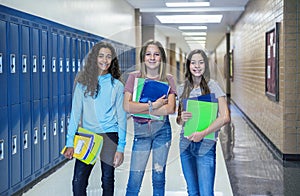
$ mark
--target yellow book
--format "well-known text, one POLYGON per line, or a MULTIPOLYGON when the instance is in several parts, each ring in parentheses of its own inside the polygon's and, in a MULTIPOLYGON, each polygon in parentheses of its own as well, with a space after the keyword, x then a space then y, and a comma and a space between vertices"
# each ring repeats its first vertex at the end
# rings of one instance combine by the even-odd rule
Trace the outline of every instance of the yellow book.
MULTIPOLYGON (((79 127, 77 132, 74 138, 74 152, 73 157, 87 164, 95 164, 96 160, 100 153, 103 145, 103 137, 97 134, 87 130, 81 127, 79 127)), ((64 147, 61 152, 61 154, 64 154, 66 147, 64 147)))

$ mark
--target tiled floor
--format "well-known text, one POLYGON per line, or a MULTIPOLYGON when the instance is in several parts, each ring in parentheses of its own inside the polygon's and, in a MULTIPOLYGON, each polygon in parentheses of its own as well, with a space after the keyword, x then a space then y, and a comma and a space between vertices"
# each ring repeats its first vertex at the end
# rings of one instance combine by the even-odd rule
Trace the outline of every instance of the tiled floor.
MULTIPOLYGON (((217 168, 215 188, 215 195, 218 196, 282 196, 300 196, 300 163, 294 162, 283 162, 277 159, 260 139, 251 127, 245 120, 235 106, 231 104, 231 114, 232 122, 231 126, 224 127, 220 133, 220 140, 217 146, 217 168)), ((71 183, 74 161, 69 161, 55 172, 35 185, 34 187, 22 195, 26 196, 67 196, 71 195, 71 183)), ((173 130, 173 139, 168 161, 166 185, 166 196, 187 196, 184 179, 181 170, 178 150, 179 130, 174 120, 175 116, 171 116, 171 123, 173 130)), ((127 181, 132 137, 132 124, 129 120, 128 127, 129 125, 124 164, 116 170, 116 185, 115 196, 123 196, 125 191, 127 181)), ((90 178, 90 183, 88 189, 88 196, 100 195, 101 191, 100 186, 100 166, 96 165, 90 178)), ((152 196, 150 167, 148 165, 141 191, 141 196, 152 196)))

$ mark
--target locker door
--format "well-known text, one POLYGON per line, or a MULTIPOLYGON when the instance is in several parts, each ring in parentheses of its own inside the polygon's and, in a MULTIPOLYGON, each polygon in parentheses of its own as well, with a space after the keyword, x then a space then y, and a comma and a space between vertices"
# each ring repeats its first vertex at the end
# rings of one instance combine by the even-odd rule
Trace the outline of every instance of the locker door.
POLYGON ((81 39, 78 39, 77 42, 77 66, 76 73, 78 73, 80 71, 81 67, 82 63, 83 64, 82 60, 83 62, 82 54, 81 43, 81 39))
POLYGON ((10 157, 11 163, 10 161, 11 169, 10 167, 11 186, 13 186, 21 182, 21 147, 20 149, 21 144, 20 129, 21 129, 20 124, 20 115, 21 113, 20 108, 20 104, 15 104, 10 107, 9 120, 9 127, 10 136, 9 134, 10 144, 10 157))
POLYGON ((47 31, 43 31, 45 30, 41 31, 41 56, 40 60, 41 68, 41 99, 48 99, 49 97, 49 72, 48 53, 48 43, 47 38, 48 40, 48 35, 47 31))
POLYGON ((40 122, 40 118, 41 112, 40 114, 41 109, 40 102, 38 99, 37 101, 33 101, 33 108, 31 117, 32 119, 33 124, 32 125, 32 129, 31 136, 32 134, 33 152, 32 160, 33 166, 33 172, 37 174, 38 174, 41 168, 41 143, 40 139, 41 137, 40 122))
POLYGON ((9 52, 9 70, 10 68, 9 75, 9 94, 10 104, 19 104, 20 102, 20 76, 19 49, 19 27, 18 25, 13 23, 9 23, 9 28, 8 39, 10 44, 8 46, 10 47, 9 52))
MULTIPOLYGON (((1 20, 0 21, 0 41, 1 39, 0 46, 0 89, 3 89, 1 90, 0 103, 0 108, 3 107, 7 107, 8 105, 7 92, 8 94, 8 84, 7 79, 8 67, 6 59, 7 55, 6 46, 7 45, 6 40, 7 40, 6 33, 6 22, 1 20)), ((0 190, 1 192, 1 188, 0 190)))
POLYGON ((31 125, 31 104, 30 102, 26 102, 21 104, 21 109, 22 113, 21 120, 21 137, 22 161, 22 166, 23 174, 22 172, 23 179, 25 179, 32 175, 32 170, 32 144, 31 125))
POLYGON ((64 50, 65 52, 64 43, 64 35, 59 35, 58 46, 58 64, 58 77, 59 91, 58 95, 60 96, 65 94, 64 85, 64 81, 65 65, 65 61, 64 50))
POLYGON ((54 97, 58 96, 58 63, 59 63, 58 60, 57 49, 58 51, 58 38, 56 33, 52 33, 51 40, 51 51, 52 55, 51 62, 51 73, 52 81, 51 79, 52 93, 51 91, 52 97, 54 97))
POLYGON ((9 146, 8 133, 8 108, 6 107, 0 107, 0 117, 1 121, 0 126, 0 166, 1 170, 0 187, 0 194, 5 191, 8 190, 9 186, 9 158, 8 158, 10 154, 8 148, 9 150, 8 144, 9 146))
POLYGON ((71 76, 70 75, 71 79, 71 95, 73 91, 73 87, 76 74, 77 66, 77 60, 75 59, 78 59, 77 52, 77 42, 76 38, 72 38, 71 45, 71 57, 72 61, 71 76))
POLYGON ((52 100, 51 115, 51 119, 50 130, 51 130, 50 134, 51 140, 50 139, 51 144, 50 147, 51 153, 51 157, 52 161, 54 161, 58 159, 60 155, 60 149, 61 151, 59 144, 59 133, 60 135, 58 116, 58 97, 53 97, 52 100))
POLYGON ((30 45, 29 38, 29 31, 30 33, 29 27, 25 26, 21 26, 21 53, 20 51, 21 57, 21 102, 29 102, 31 99, 31 94, 30 75, 30 69, 29 71, 30 65, 30 56, 29 49, 30 45))
POLYGON ((71 52, 71 48, 70 43, 71 45, 71 40, 69 36, 66 36, 65 41, 65 52, 66 62, 65 79, 65 95, 71 94, 71 79, 70 75, 72 70, 70 54, 71 52))
POLYGON ((43 167, 47 166, 50 162, 50 149, 49 134, 49 103, 48 99, 43 99, 42 101, 42 105, 41 122, 41 129, 42 135, 41 133, 42 139, 41 137, 42 145, 42 161, 43 167))
POLYGON ((59 97, 58 103, 59 105, 58 110, 59 130, 59 149, 61 150, 65 145, 65 137, 66 133, 65 120, 65 96, 63 95, 59 97))
POLYGON ((39 53, 39 44, 40 44, 39 40, 40 35, 39 34, 39 30, 35 28, 33 28, 32 31, 32 38, 31 36, 32 43, 32 47, 31 64, 32 82, 33 100, 40 100, 40 75, 39 58, 40 60, 39 53))

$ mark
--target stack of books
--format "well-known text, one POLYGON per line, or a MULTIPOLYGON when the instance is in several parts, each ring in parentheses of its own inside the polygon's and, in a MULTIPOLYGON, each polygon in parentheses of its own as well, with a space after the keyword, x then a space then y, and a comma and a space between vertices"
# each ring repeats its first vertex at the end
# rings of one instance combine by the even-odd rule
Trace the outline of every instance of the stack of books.
MULTIPOLYGON (((217 117, 218 111, 218 101, 215 97, 215 94, 211 93, 211 94, 204 95, 196 97, 185 99, 183 99, 183 110, 192 113, 192 118, 187 121, 184 125, 184 136, 189 136, 193 133, 196 132, 200 132, 204 130, 208 127, 209 127, 212 122, 214 122, 217 117)), ((216 132, 213 132, 204 137, 207 139, 211 139, 214 140, 216 136, 215 137, 216 132)))
MULTIPOLYGON (((164 95, 168 96, 170 90, 170 86, 165 82, 142 78, 135 78, 134 88, 133 97, 133 101, 143 103, 148 103, 148 101, 155 102, 156 100, 164 95)), ((150 119, 161 120, 163 119, 163 116, 157 116, 149 114, 132 114, 132 116, 150 119)))
MULTIPOLYGON (((74 141, 74 152, 73 157, 87 164, 95 164, 96 161, 101 151, 103 143, 103 137, 97 134, 87 130, 81 127, 79 127, 77 133, 75 134, 74 141)), ((61 152, 63 155, 66 149, 66 147, 65 146, 61 152)))

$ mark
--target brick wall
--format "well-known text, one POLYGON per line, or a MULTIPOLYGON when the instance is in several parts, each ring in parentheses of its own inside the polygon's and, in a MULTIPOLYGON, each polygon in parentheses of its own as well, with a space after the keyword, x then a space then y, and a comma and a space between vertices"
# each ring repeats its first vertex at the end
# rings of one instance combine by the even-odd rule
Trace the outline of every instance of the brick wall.
MULTIPOLYGON (((297 0, 251 0, 246 7, 245 11, 238 22, 233 28, 231 32, 231 48, 234 52, 234 79, 231 83, 231 98, 237 105, 278 149, 285 154, 300 154, 300 69, 299 65, 300 59, 300 37, 299 33, 300 27, 300 2, 297 0), (279 35, 279 102, 270 100, 265 93, 265 39, 266 33, 275 27, 276 22, 280 22, 279 35)), ((218 78, 219 83, 223 83, 224 79, 224 70, 225 38, 220 44, 212 58, 217 59, 217 65, 219 72, 213 76, 218 78)))

